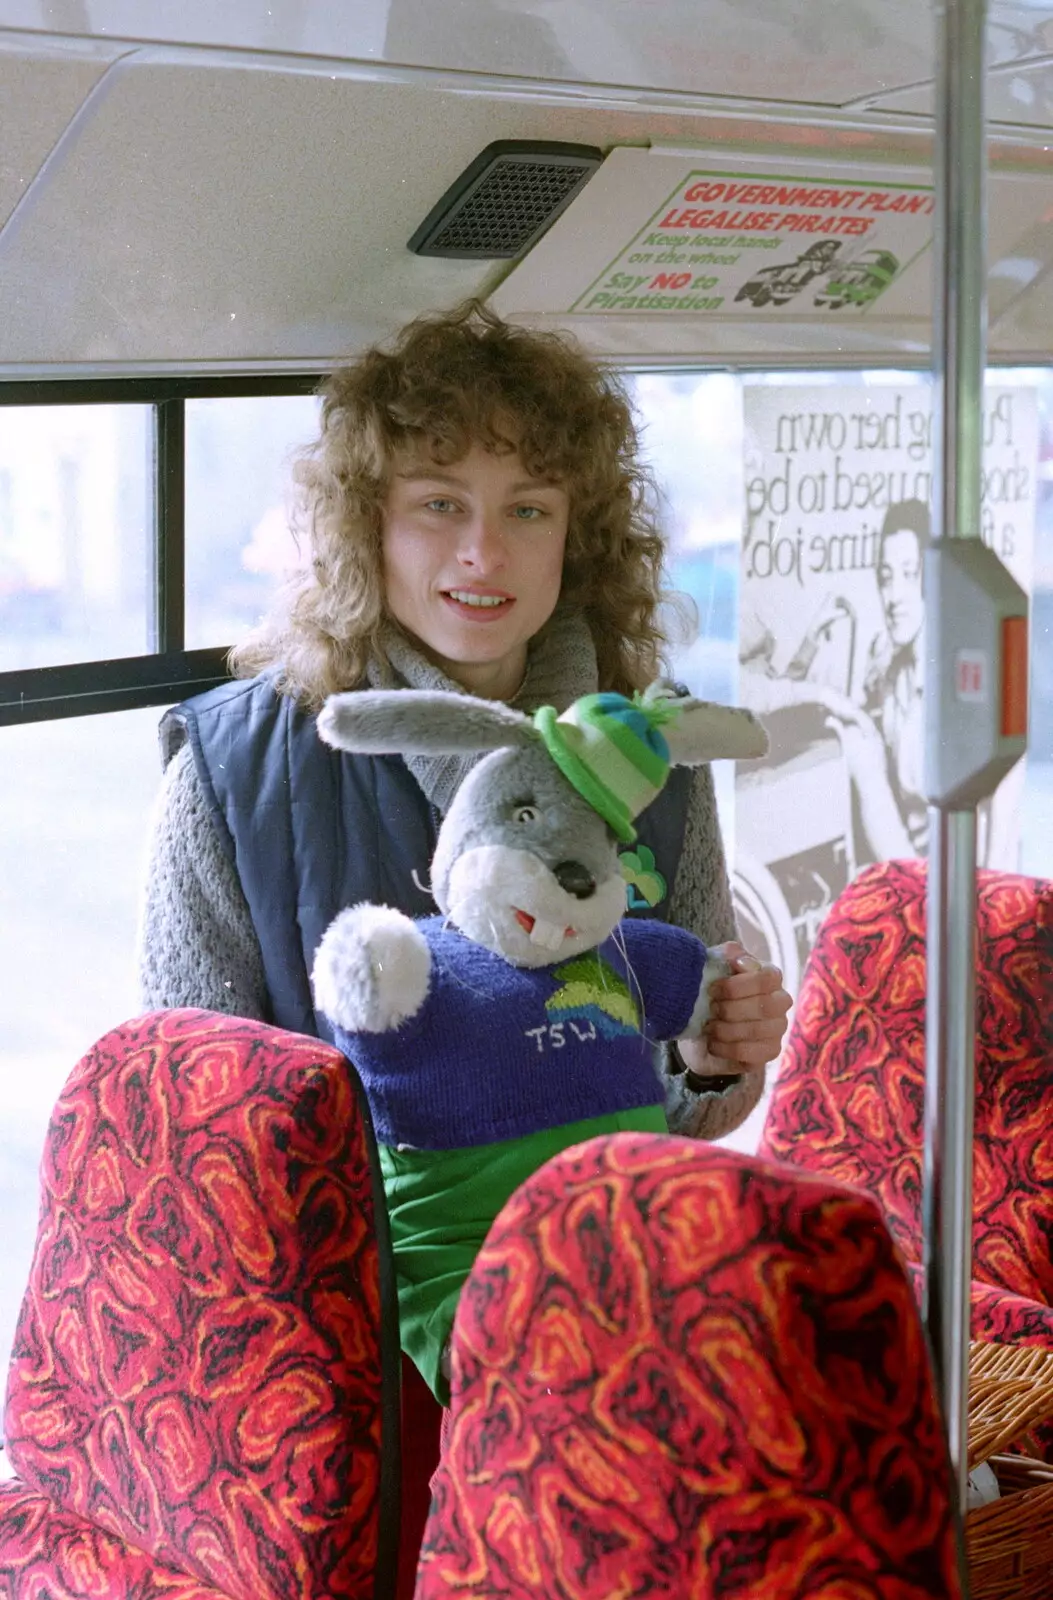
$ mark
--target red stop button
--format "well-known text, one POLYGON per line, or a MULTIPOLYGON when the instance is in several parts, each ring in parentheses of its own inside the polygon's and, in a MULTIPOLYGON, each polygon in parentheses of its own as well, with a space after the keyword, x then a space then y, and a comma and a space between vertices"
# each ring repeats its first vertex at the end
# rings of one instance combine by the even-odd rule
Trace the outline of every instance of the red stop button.
POLYGON ((1026 615, 1002 619, 1002 682, 1001 731, 1003 737, 1026 738, 1028 713, 1028 627, 1026 615))

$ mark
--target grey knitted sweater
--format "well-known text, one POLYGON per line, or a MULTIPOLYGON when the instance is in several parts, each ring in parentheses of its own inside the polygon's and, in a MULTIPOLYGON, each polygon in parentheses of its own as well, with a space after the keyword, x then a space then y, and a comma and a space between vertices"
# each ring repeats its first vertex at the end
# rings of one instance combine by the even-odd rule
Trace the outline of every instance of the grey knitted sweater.
MULTIPOLYGON (((138 960, 141 997, 144 1009, 195 1006, 247 1017, 266 1018, 268 1007, 260 946, 235 868, 222 847, 188 745, 180 749, 167 768, 153 816, 141 917, 138 960)), ((669 919, 711 944, 735 937, 735 925, 710 768, 695 771, 680 863, 669 906, 669 919)), ((529 712, 548 702, 564 710, 578 695, 596 691, 596 658, 586 626, 575 616, 558 614, 532 645, 527 674, 513 703, 529 712)), ((712 1140, 738 1127, 761 1097, 765 1072, 752 1070, 721 1094, 691 1094, 680 1075, 668 1077, 667 1114, 672 1131, 712 1140)), ((391 665, 377 666, 369 676, 378 685, 454 689, 458 687, 416 652, 403 637, 391 635, 386 642, 391 665)), ((462 758, 411 758, 408 763, 429 799, 444 812, 463 773, 462 758)))

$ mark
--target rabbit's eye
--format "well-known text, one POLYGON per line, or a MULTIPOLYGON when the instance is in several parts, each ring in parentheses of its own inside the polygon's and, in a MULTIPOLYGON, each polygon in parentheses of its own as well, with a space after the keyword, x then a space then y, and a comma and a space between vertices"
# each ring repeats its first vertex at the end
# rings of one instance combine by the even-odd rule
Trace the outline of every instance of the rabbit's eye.
POLYGON ((530 805, 519 805, 513 813, 513 819, 516 823, 529 824, 539 821, 541 813, 537 807, 530 805))

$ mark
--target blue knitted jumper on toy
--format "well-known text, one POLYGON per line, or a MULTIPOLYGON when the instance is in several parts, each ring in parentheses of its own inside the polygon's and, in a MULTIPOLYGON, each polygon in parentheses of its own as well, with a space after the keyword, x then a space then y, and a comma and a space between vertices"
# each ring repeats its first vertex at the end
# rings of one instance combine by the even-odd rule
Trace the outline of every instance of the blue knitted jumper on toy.
POLYGON ((337 1043, 354 1062, 363 1080, 379 1142, 434 1150, 460 1148, 521 1137, 568 1122, 664 1102, 650 1044, 678 1037, 687 1025, 698 997, 706 951, 701 942, 681 929, 651 921, 625 919, 607 942, 590 952, 539 969, 517 967, 434 917, 416 923, 428 943, 433 962, 429 992, 418 1014, 390 1032, 348 1035, 335 1029, 337 1043))
POLYGON ((418 922, 433 957, 429 990, 419 1014, 389 1032, 349 1034, 335 1028, 336 1044, 358 1068, 371 1107, 381 1160, 398 1281, 402 1345, 441 1400, 448 1398, 439 1363, 462 1286, 493 1219, 521 1182, 560 1149, 617 1130, 665 1131, 664 1091, 650 1047, 683 1034, 698 1000, 707 950, 697 938, 677 927, 648 920, 627 920, 597 949, 539 969, 519 968, 468 939, 437 917, 418 922))

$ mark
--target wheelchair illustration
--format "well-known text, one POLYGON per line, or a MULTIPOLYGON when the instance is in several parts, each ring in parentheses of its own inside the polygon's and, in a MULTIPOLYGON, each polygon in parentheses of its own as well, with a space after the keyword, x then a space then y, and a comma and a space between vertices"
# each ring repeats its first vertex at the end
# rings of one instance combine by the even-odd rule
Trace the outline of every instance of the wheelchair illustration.
POLYGON ((826 601, 781 678, 765 677, 766 698, 778 697, 780 684, 786 685, 787 703, 760 710, 770 739, 766 758, 739 767, 736 776, 736 851, 732 882, 733 902, 743 941, 760 957, 781 966, 787 988, 794 994, 823 917, 860 866, 856 804, 838 723, 822 703, 808 699, 807 682, 823 683, 849 696, 856 676, 857 622, 854 608, 841 596, 826 601))
POLYGON ((841 246, 838 240, 824 240, 813 243, 793 262, 781 263, 762 269, 740 287, 735 296, 735 302, 745 300, 758 309, 770 304, 780 307, 785 306, 796 294, 830 271, 841 246))
POLYGON ((823 706, 804 704, 769 713, 764 719, 771 741, 767 758, 739 769, 736 782, 736 859, 731 881, 734 906, 744 944, 759 957, 781 966, 787 988, 794 993, 825 913, 857 871, 853 792, 839 734, 823 706))

